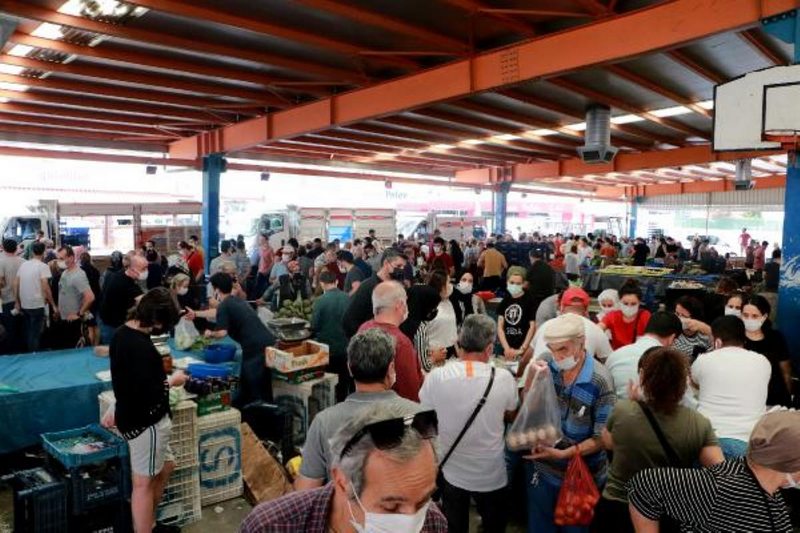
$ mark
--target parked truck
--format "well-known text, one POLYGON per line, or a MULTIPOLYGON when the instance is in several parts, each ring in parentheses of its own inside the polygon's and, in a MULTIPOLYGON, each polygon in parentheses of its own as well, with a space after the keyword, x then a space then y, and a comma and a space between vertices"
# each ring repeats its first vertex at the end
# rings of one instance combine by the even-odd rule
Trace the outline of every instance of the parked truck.
POLYGON ((162 251, 175 251, 179 241, 187 239, 189 235, 201 235, 199 217, 202 212, 202 204, 195 202, 160 203, 61 203, 55 200, 43 200, 36 206, 30 207, 27 213, 13 215, 5 219, 0 229, 4 238, 12 238, 25 246, 36 238, 38 232, 43 231, 45 239, 50 239, 58 246, 63 244, 82 247, 99 255, 104 255, 116 249, 124 251, 137 247, 147 240, 153 240, 162 251))
POLYGON ((286 209, 262 214, 256 225, 255 232, 269 235, 270 245, 275 249, 290 238, 296 238, 301 244, 319 237, 326 243, 338 239, 342 242, 352 241, 356 238, 367 236, 370 229, 375 230, 376 237, 384 246, 395 242, 397 235, 397 218, 396 211, 391 209, 313 208, 290 206, 286 209))

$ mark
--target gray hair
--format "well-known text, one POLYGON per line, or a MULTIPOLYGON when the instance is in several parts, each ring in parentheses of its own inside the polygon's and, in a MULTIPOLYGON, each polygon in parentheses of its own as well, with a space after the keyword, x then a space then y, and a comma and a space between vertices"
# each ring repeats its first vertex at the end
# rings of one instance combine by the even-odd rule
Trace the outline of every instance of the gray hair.
POLYGON ((467 353, 482 353, 488 346, 493 345, 497 330, 496 324, 492 319, 485 315, 477 314, 466 316, 458 337, 458 344, 463 351, 467 353))
POLYGON ((395 341, 393 337, 378 328, 372 328, 354 336, 349 343, 347 351, 347 360, 351 375, 356 382, 365 383, 379 383, 384 381, 389 367, 395 356, 395 341))
MULTIPOLYGON (((358 411, 356 415, 344 423, 329 441, 332 462, 331 468, 339 468, 352 485, 354 491, 360 498, 365 485, 364 470, 369 455, 377 449, 371 436, 367 433, 354 445, 350 449, 345 457, 341 457, 342 451, 355 434, 367 425, 377 422, 414 415, 418 411, 406 403, 387 401, 378 401, 358 411)), ((418 432, 413 430, 406 430, 402 440, 398 445, 385 452, 401 463, 406 463, 418 456, 426 440, 422 438, 418 432)), ((435 439, 429 439, 433 448, 435 461, 438 465, 438 458, 435 439)))
POLYGON ((372 294, 372 299, 373 313, 377 316, 382 310, 391 308, 399 301, 407 299, 406 292, 403 286, 398 281, 385 281, 376 286, 372 294))

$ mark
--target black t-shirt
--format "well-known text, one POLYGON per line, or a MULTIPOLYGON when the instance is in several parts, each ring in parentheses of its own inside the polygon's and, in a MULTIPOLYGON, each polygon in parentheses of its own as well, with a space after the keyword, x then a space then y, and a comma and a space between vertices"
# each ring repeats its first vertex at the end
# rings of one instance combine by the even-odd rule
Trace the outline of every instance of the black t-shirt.
POLYGON ((155 424, 170 413, 169 404, 169 387, 163 367, 162 359, 148 335, 126 326, 118 329, 115 333, 110 344, 110 365, 113 389, 116 399, 116 407, 115 416, 118 429, 128 439, 134 438, 148 427, 155 424))
POLYGON ((778 291, 780 272, 780 264, 774 261, 771 262, 766 264, 764 268, 764 278, 766 289, 770 291, 778 291))
POLYGON ((103 296, 100 311, 100 316, 104 324, 117 328, 126 322, 128 310, 135 305, 135 298, 141 295, 142 291, 138 283, 127 275, 123 271, 112 274, 105 280, 103 288, 103 296))
POLYGON ((357 290, 351 297, 349 306, 343 318, 343 328, 348 339, 353 337, 357 332, 361 325, 373 318, 372 294, 375 288, 381 281, 375 274, 373 276, 362 282, 357 290))
POLYGON ((527 291, 518 298, 514 298, 507 296, 502 300, 497 309, 498 317, 503 317, 504 322, 503 326, 506 339, 510 347, 516 349, 522 348, 522 344, 530 328, 530 323, 535 321, 535 314, 533 298, 527 291))
POLYGON ((247 302, 239 298, 228 296, 217 308, 216 324, 218 329, 227 330, 229 336, 242 346, 243 353, 262 353, 267 346, 274 345, 275 339, 259 318, 257 314, 247 302))
POLYGON ((538 260, 529 268, 527 279, 529 286, 527 292, 534 298, 541 300, 553 295, 555 292, 555 272, 549 264, 542 260, 538 260))
POLYGON ((645 266, 647 258, 650 253, 649 247, 645 244, 641 243, 638 243, 634 246, 633 263, 634 266, 645 266))
POLYGON ((784 337, 780 332, 771 329, 764 332, 766 337, 759 341, 754 341, 747 339, 745 343, 745 349, 764 355, 769 360, 772 370, 768 389, 767 406, 777 405, 790 406, 791 399, 789 390, 787 389, 780 363, 789 360, 788 349, 784 337))

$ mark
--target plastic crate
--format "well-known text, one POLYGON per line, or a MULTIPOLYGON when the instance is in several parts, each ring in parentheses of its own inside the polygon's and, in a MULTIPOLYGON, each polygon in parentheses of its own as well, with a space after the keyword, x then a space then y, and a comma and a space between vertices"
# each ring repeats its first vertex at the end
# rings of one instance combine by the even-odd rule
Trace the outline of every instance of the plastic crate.
POLYGON ((172 430, 170 440, 170 447, 175 457, 175 464, 178 469, 191 466, 196 466, 198 462, 197 433, 197 425, 198 421, 197 410, 197 404, 193 401, 183 401, 172 407, 172 430))
POLYGON ((69 520, 69 533, 133 533, 133 528, 131 511, 129 502, 118 502, 98 508, 89 513, 78 515, 73 515, 69 520))
POLYGON ((228 410, 231 408, 232 398, 233 395, 231 391, 221 391, 223 392, 212 393, 204 396, 200 396, 195 400, 197 404, 197 413, 199 417, 228 410))
POLYGON ((200 417, 198 421, 199 462, 201 502, 203 506, 225 501, 241 496, 243 489, 241 454, 241 415, 238 410, 232 409, 227 411, 200 417))
POLYGON ((16 473, 10 482, 13 491, 14 531, 18 533, 60 533, 66 530, 68 517, 67 502, 67 488, 64 481, 43 468, 37 468, 16 473))
POLYGON ((200 520, 202 513, 199 479, 199 469, 195 466, 177 469, 172 473, 164 492, 162 500, 157 509, 157 520, 168 525, 173 525, 181 527, 189 523, 200 520))
POLYGON ((131 476, 128 458, 114 458, 103 462, 66 469, 58 465, 52 465, 54 471, 63 477, 67 485, 69 493, 69 503, 71 514, 80 515, 101 507, 125 501, 131 495, 131 476))
POLYGON ((127 443, 120 437, 102 427, 98 424, 92 424, 85 427, 53 433, 45 433, 41 435, 45 451, 53 458, 66 468, 72 468, 80 466, 99 463, 109 459, 128 456, 128 450, 127 443), (71 450, 78 443, 91 443, 93 442, 99 443, 102 447, 88 453, 76 453, 71 450))
POLYGON ((261 440, 275 444, 280 452, 279 462, 282 464, 295 455, 294 422, 294 418, 289 410, 281 406, 260 401, 247 404, 242 410, 242 421, 248 424, 257 437, 261 440))
POLYGON ((275 403, 291 412, 295 418, 293 431, 296 444, 302 444, 305 440, 309 426, 318 412, 336 404, 335 389, 338 382, 338 375, 327 373, 321 378, 297 384, 289 383, 278 380, 273 380, 273 395, 275 403))

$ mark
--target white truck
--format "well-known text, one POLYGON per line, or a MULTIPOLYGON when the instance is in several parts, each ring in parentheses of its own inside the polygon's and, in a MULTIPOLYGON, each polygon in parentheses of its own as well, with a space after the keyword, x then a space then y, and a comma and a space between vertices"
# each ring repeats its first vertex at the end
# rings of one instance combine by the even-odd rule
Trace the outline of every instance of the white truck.
POLYGON ((286 209, 262 214, 258 221, 256 232, 269 235, 270 245, 274 248, 280 247, 282 243, 291 238, 296 238, 301 244, 319 238, 328 243, 338 238, 342 243, 367 236, 369 231, 373 229, 379 241, 385 245, 389 245, 397 239, 397 213, 392 209, 312 208, 290 206, 286 209))
POLYGON ((91 249, 95 254, 104 255, 114 250, 126 251, 139 246, 146 240, 154 240, 158 248, 166 252, 176 250, 178 241, 187 239, 189 235, 201 235, 200 219, 202 204, 195 202, 161 203, 61 203, 55 200, 41 200, 37 206, 30 207, 28 213, 13 215, 5 219, 0 228, 3 238, 13 238, 24 246, 36 238, 37 232, 42 231, 45 238, 53 241, 56 245, 67 244, 91 249))
POLYGON ((442 238, 446 241, 455 240, 459 242, 464 242, 472 238, 483 239, 487 236, 487 224, 488 218, 484 216, 462 216, 433 213, 429 213, 425 219, 417 225, 414 231, 409 235, 413 238, 425 240, 431 238, 435 230, 440 231, 442 238))

